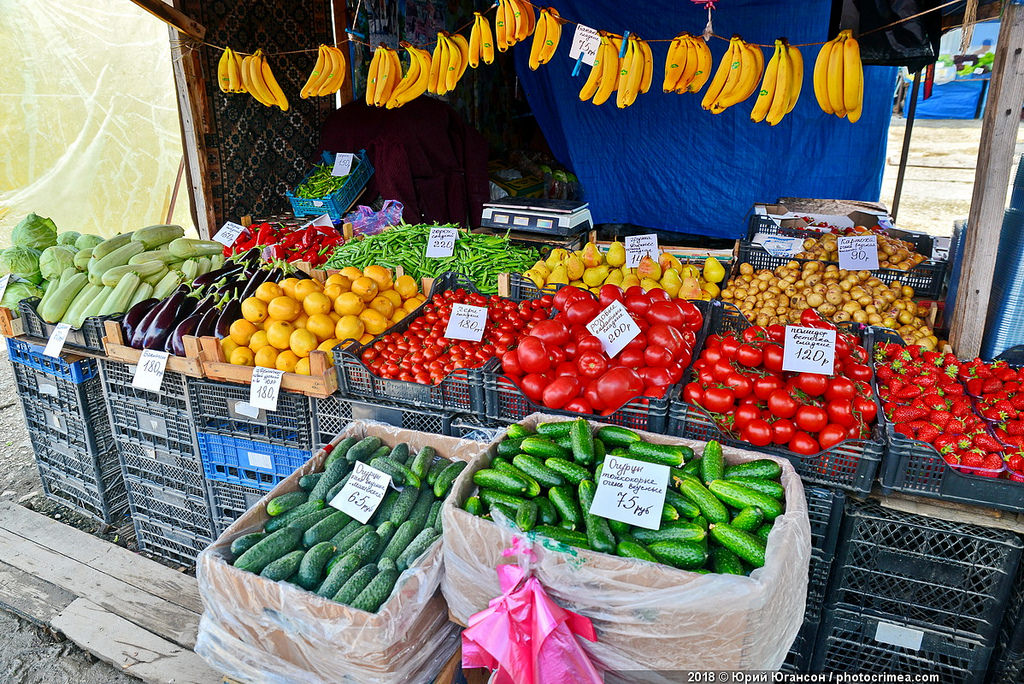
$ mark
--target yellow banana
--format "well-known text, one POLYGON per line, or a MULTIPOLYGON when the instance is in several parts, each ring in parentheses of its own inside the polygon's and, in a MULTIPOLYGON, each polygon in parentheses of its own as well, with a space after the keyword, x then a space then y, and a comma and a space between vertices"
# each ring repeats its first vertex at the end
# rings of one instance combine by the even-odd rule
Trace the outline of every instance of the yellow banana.
POLYGON ((627 39, 627 46, 625 54, 619 61, 618 89, 616 96, 616 101, 617 107, 623 108, 629 105, 628 99, 634 74, 633 69, 636 50, 635 41, 633 37, 627 39))
POLYGON ((401 78, 401 63, 396 51, 386 47, 383 59, 386 60, 378 79, 378 87, 375 93, 375 105, 379 107, 384 107, 401 78))
POLYGON ((735 53, 736 49, 736 41, 734 37, 730 42, 729 47, 721 59, 709 86, 701 102, 701 107, 706 110, 710 110, 712 106, 721 93, 727 81, 735 53))
POLYGON ((517 39, 521 41, 532 35, 536 27, 536 15, 534 7, 529 0, 519 0, 520 3, 525 13, 526 23, 526 29, 524 34, 517 39))
POLYGON ((329 51, 335 56, 335 70, 334 81, 328 84, 331 94, 337 92, 345 82, 348 71, 347 64, 344 51, 338 47, 330 46, 329 51))
POLYGON ((589 75, 579 94, 580 101, 587 101, 594 97, 599 86, 600 77, 602 73, 602 61, 605 57, 605 52, 604 47, 607 42, 607 38, 601 35, 598 50, 589 75))
POLYGON ((781 48, 780 59, 778 63, 776 85, 770 109, 765 120, 771 126, 778 124, 788 111, 790 96, 790 87, 792 76, 792 63, 787 53, 787 45, 783 44, 781 48))
POLYGON ((547 20, 548 26, 546 30, 546 38, 541 49, 540 63, 545 64, 549 62, 553 56, 558 46, 561 36, 563 23, 557 10, 550 6, 547 10, 547 20))
POLYGON ((443 47, 440 34, 439 34, 431 60, 431 65, 428 78, 428 91, 437 94, 440 80, 443 47))
POLYGON ((417 49, 407 43, 401 43, 408 53, 410 60, 409 68, 399 84, 392 93, 386 105, 388 109, 399 107, 425 93, 429 70, 429 54, 425 62, 423 58, 424 52, 417 49))
POLYGON ((287 98, 278 83, 269 64, 264 57, 260 58, 262 80, 275 100, 273 101, 282 111, 286 111, 290 108, 287 98))
POLYGON ((419 63, 415 56, 411 47, 408 43, 403 41, 399 43, 406 51, 409 58, 409 66, 402 76, 399 82, 392 91, 388 100, 385 104, 386 108, 390 109, 399 106, 399 102, 401 97, 415 82, 419 75, 419 63))
POLYGON ((383 61, 383 46, 379 46, 373 53, 369 67, 367 78, 365 97, 365 102, 367 106, 374 106, 375 94, 383 61))
POLYGON ((547 31, 548 25, 546 19, 548 10, 544 9, 541 13, 540 21, 536 30, 534 33, 528 63, 530 69, 535 71, 541 64, 540 60, 542 48, 547 37, 547 31))
POLYGON ((231 92, 229 87, 230 83, 229 68, 230 57, 228 48, 225 48, 218 62, 217 73, 218 86, 221 92, 226 93, 231 92))
POLYGON ((827 42, 822 46, 818 54, 813 72, 813 83, 815 96, 821 109, 827 114, 835 113, 830 102, 828 92, 828 70, 832 51, 836 46, 838 38, 827 42))
POLYGON ((704 40, 690 36, 686 36, 684 43, 684 65, 683 70, 675 89, 675 93, 681 93, 688 92, 690 85, 693 81, 700 65, 700 61, 698 53, 698 42, 702 44, 704 40))
POLYGON ((665 64, 665 70, 663 82, 663 92, 668 93, 675 90, 685 71, 687 54, 685 37, 682 35, 677 36, 671 41, 669 46, 665 64))
POLYGON ((690 42, 694 45, 697 57, 697 69, 694 74, 693 78, 686 87, 687 92, 697 92, 706 84, 711 77, 712 56, 706 40, 703 37, 697 36, 692 38, 690 42))
POLYGON ((804 70, 802 55, 798 49, 789 45, 783 41, 787 48, 786 53, 791 63, 792 69, 789 100, 787 113, 791 112, 795 107, 802 89, 804 70))
POLYGON ((515 20, 511 4, 512 0, 498 0, 498 6, 496 12, 495 32, 497 48, 501 52, 505 52, 510 45, 514 43, 514 35, 515 20))
POLYGON ((324 62, 319 74, 308 90, 308 97, 328 95, 330 87, 336 79, 337 71, 338 57, 341 53, 331 46, 323 45, 324 58, 324 62))
POLYGON ((257 49, 249 63, 250 79, 254 89, 256 90, 259 96, 259 100, 266 106, 273 106, 277 101, 264 80, 262 66, 263 59, 261 49, 257 49))
POLYGON ((746 51, 742 40, 735 36, 731 40, 732 45, 730 49, 730 62, 726 65, 727 70, 726 79, 718 96, 710 105, 710 111, 716 114, 721 113, 728 105, 724 104, 735 92, 742 78, 744 61, 753 69, 753 55, 746 51))
POLYGON ((225 51, 228 55, 229 92, 236 93, 246 92, 242 83, 241 77, 240 62, 236 53, 228 47, 225 51))
POLYGON ((241 59, 239 68, 240 72, 240 76, 244 89, 258 101, 259 99, 252 89, 249 72, 249 63, 252 59, 252 55, 246 55, 241 59))
POLYGON ((722 110, 746 100, 755 90, 762 74, 758 64, 764 60, 760 48, 740 41, 740 68, 731 90, 726 87, 717 102, 718 107, 722 110))
POLYGON ((469 45, 467 40, 461 34, 452 34, 450 40, 457 50, 459 55, 460 64, 456 81, 460 81, 468 67, 469 51, 469 45))
POLYGON ((306 82, 300 90, 300 98, 305 99, 309 97, 309 93, 312 85, 316 83, 320 76, 325 64, 328 60, 325 53, 325 46, 321 44, 318 49, 318 54, 316 62, 306 82))
POLYGON ((619 87, 621 40, 609 35, 605 58, 602 63, 601 77, 597 91, 592 101, 596 105, 600 105, 607 101, 610 96, 619 87))
POLYGON ((641 78, 640 93, 646 93, 649 91, 653 77, 653 69, 654 63, 652 50, 647 42, 642 40, 637 40, 641 50, 643 63, 643 73, 641 78))
POLYGON ((445 39, 448 43, 449 55, 448 69, 446 77, 446 85, 448 91, 453 91, 458 83, 460 77, 463 72, 462 55, 458 45, 449 37, 445 35, 445 39))
POLYGON ((859 43, 849 34, 843 45, 843 95, 844 107, 848 113, 857 111, 859 116, 863 94, 863 69, 860 56, 859 43))
POLYGON ((515 26, 514 39, 509 43, 512 44, 523 41, 534 32, 535 18, 533 7, 527 0, 510 0, 513 7, 514 25, 515 26))
POLYGON ((846 32, 842 31, 840 35, 840 40, 829 55, 828 76, 828 99, 835 114, 840 117, 845 117, 846 113, 843 94, 844 90, 844 78, 843 69, 846 32))
POLYGON ((480 25, 482 17, 481 12, 474 12, 474 24, 471 30, 469 44, 468 65, 474 69, 478 67, 481 57, 481 30, 480 25))
POLYGON ((438 46, 434 56, 439 62, 439 68, 436 87, 435 94, 444 96, 448 92, 447 81, 449 65, 451 55, 450 44, 442 34, 438 34, 438 46))
POLYGON ((488 18, 485 16, 480 16, 480 39, 481 59, 486 64, 492 64, 494 60, 494 53, 495 47, 494 38, 488 18))
POLYGON ((775 50, 766 68, 760 90, 751 113, 751 120, 756 123, 762 121, 768 113, 772 103, 774 93, 776 88, 777 76, 782 48, 782 41, 778 39, 775 42, 775 50))

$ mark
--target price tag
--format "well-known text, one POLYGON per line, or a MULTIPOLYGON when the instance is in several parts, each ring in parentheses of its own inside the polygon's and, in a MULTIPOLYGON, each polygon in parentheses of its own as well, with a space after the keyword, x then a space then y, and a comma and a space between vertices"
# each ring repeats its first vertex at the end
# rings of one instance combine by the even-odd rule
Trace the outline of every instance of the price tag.
POLYGON ((773 256, 778 256, 791 257, 803 251, 803 240, 798 238, 779 236, 766 236, 760 244, 767 252, 773 256))
POLYGON ((338 153, 335 158, 334 165, 332 171, 332 175, 337 177, 349 175, 354 164, 356 156, 351 153, 338 153))
POLYGON ((818 373, 818 374, 831 375, 834 369, 836 336, 836 330, 787 325, 785 330, 783 371, 818 373))
POLYGON ((279 391, 283 375, 283 371, 275 369, 260 367, 255 367, 252 374, 249 404, 253 407, 260 408, 270 411, 276 411, 279 391))
POLYGON ((924 633, 922 631, 895 624, 879 621, 876 627, 874 639, 878 642, 903 648, 915 651, 920 650, 923 642, 924 633))
POLYGON ((11 275, 9 273, 0 278, 0 300, 2 300, 9 283, 11 279, 11 275))
POLYGON ((391 481, 390 475, 360 461, 356 461, 351 475, 341 491, 330 501, 329 505, 347 514, 361 523, 366 523, 374 513, 380 504, 387 491, 391 481))
POLYGON ((218 242, 227 247, 231 247, 239 236, 246 228, 240 224, 229 221, 225 223, 219 231, 214 235, 213 240, 218 242))
POLYGON ((618 301, 614 301, 598 314, 586 327, 592 334, 600 339, 604 350, 610 357, 614 357, 631 341, 641 332, 638 326, 622 303, 618 301))
POLYGON ((133 377, 132 386, 138 389, 147 390, 154 392, 159 392, 161 387, 167 361, 169 356, 168 352, 145 348, 142 352, 133 377))
POLYGON ((589 512, 594 515, 654 530, 659 529, 670 470, 669 466, 613 456, 607 456, 605 460, 592 505, 589 512))
POLYGON ((864 235, 862 236, 842 236, 837 238, 839 254, 839 268, 845 270, 871 270, 879 268, 876 235, 864 235))
POLYGON ((489 310, 485 307, 481 307, 457 303, 453 307, 444 335, 447 339, 458 339, 478 342, 482 340, 489 310))
POLYGON ((247 454, 247 459, 251 467, 269 470, 273 470, 273 461, 271 455, 258 452, 253 452, 249 451, 247 454))
POLYGON ((574 63, 582 57, 582 61, 589 65, 593 65, 597 54, 600 41, 600 37, 597 30, 581 24, 577 24, 571 45, 569 56, 574 63))
POLYGON ((323 214, 302 226, 303 229, 311 226, 330 227, 334 227, 333 221, 328 214, 323 214))
POLYGON ((456 228, 434 227, 431 228, 425 255, 428 258, 447 258, 453 255, 455 244, 458 238, 458 231, 456 228))
POLYGON ((625 236, 624 241, 624 245, 626 253, 626 258, 625 267, 634 268, 638 266, 643 256, 648 255, 657 262, 659 255, 658 238, 656 234, 646 234, 644 235, 625 236))
POLYGON ((64 323, 58 323, 52 332, 43 351, 44 355, 53 358, 59 358, 64 345, 71 328, 70 324, 64 323))

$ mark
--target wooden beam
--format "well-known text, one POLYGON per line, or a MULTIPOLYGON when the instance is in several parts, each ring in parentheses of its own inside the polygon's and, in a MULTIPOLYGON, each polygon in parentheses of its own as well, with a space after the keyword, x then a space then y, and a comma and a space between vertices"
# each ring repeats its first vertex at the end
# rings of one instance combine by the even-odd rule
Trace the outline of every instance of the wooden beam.
MULTIPOLYGON (((977 22, 998 18, 1002 9, 1002 2, 995 1, 979 5, 976 16, 977 22)), ((961 10, 952 14, 943 16, 942 25, 943 32, 953 29, 962 27, 965 12, 961 10)))
POLYGON ((161 0, 130 0, 135 4, 179 31, 202 41, 206 33, 205 27, 174 7, 165 3, 161 0))
POLYGON ((957 354, 963 358, 976 357, 980 351, 988 310, 989 298, 1017 135, 1024 98, 1024 4, 1007 4, 998 36, 989 94, 984 116, 971 207, 967 224, 959 287, 952 318, 950 341, 957 354))

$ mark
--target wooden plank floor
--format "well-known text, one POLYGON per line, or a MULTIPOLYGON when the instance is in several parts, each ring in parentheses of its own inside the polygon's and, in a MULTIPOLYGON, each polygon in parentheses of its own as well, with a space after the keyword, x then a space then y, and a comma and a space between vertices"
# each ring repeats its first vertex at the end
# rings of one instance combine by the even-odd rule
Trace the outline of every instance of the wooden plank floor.
POLYGON ((60 632, 87 651, 146 682, 184 684, 218 684, 223 678, 193 652, 202 604, 195 579, 8 501, 0 504, 0 607, 60 632))

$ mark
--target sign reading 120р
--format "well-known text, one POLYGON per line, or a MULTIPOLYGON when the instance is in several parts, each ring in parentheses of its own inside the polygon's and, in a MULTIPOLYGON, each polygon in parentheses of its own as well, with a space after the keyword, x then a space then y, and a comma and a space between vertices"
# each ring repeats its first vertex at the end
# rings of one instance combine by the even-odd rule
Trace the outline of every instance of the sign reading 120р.
POLYGON ((836 330, 788 325, 785 328, 784 353, 782 369, 785 371, 814 373, 828 375, 833 374, 835 358, 836 330))

